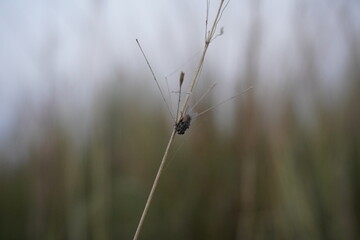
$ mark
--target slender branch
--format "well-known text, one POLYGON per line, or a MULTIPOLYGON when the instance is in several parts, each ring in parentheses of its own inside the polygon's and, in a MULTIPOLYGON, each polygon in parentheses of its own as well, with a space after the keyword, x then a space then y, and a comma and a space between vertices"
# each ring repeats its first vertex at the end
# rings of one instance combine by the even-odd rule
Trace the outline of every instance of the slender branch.
MULTIPOLYGON (((205 44, 203 50, 203 52, 199 61, 199 63, 196 69, 194 77, 189 87, 188 93, 191 93, 186 96, 186 97, 183 104, 181 112, 184 114, 189 104, 190 96, 193 91, 193 89, 199 77, 202 68, 204 63, 205 58, 208 48, 215 33, 219 22, 219 18, 220 18, 224 10, 223 8, 224 0, 221 0, 217 13, 210 31, 209 34, 205 40, 205 44)), ((180 118, 177 119, 178 122, 181 117, 182 117, 180 114, 180 118)), ((225 6, 226 7, 229 1, 228 1, 225 6)))
POLYGON ((219 21, 220 16, 221 17, 223 9, 222 10, 223 3, 224 5, 224 0, 221 0, 220 5, 218 9, 218 11, 215 18, 209 35, 207 41, 210 42, 216 31, 217 26, 219 21))
POLYGON ((218 23, 221 19, 224 12, 228 5, 230 1, 231 0, 228 0, 225 4, 225 6, 223 7, 219 17, 217 21, 217 25, 218 23))
MULTIPOLYGON (((223 11, 224 0, 221 0, 221 2, 212 26, 210 31, 205 41, 205 42, 202 54, 197 67, 195 73, 194 77, 189 87, 188 94, 187 94, 181 109, 181 113, 176 120, 177 123, 181 118, 183 114, 186 110, 189 104, 190 96, 199 77, 202 68, 204 63, 206 53, 213 37, 214 37, 218 23, 223 11)), ((169 150, 174 140, 176 133, 176 129, 174 125, 174 127, 165 151, 157 173, 146 203, 140 220, 135 233, 133 240, 137 240, 141 231, 142 226, 150 205, 153 198, 154 193, 157 187, 159 180, 164 168, 167 158, 169 150)), ((154 74, 150 66, 146 58, 146 60, 153 74, 154 79, 156 79, 154 74)), ((164 96, 159 85, 158 86, 164 99, 164 96)), ((137 41, 141 50, 142 50, 138 40, 137 41)), ((157 79, 156 82, 158 84, 157 79)), ((207 15, 208 18, 208 12, 207 15)))
POLYGON ((205 25, 205 41, 207 40, 208 28, 208 22, 209 12, 210 4, 210 0, 207 0, 206 16, 205 25))
MULTIPOLYGON (((193 79, 190 85, 188 92, 189 94, 186 95, 184 102, 182 106, 181 111, 183 113, 185 113, 186 109, 189 104, 190 96, 196 83, 202 68, 207 50, 209 46, 210 42, 206 41, 203 51, 193 79)), ((177 121, 182 117, 180 114, 180 118, 177 119, 177 121)))
POLYGON ((167 158, 170 147, 172 144, 174 140, 176 133, 175 128, 174 128, 171 135, 167 146, 161 162, 156 176, 152 187, 150 192, 145 206, 135 234, 133 240, 137 240, 141 231, 143 224, 145 218, 152 200, 153 196, 159 181, 159 179, 163 171, 167 158))

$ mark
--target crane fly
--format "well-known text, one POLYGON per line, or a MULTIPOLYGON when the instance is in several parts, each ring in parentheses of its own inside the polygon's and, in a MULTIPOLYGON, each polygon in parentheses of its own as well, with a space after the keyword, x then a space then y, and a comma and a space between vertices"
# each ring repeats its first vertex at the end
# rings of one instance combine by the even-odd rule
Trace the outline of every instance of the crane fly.
POLYGON ((249 87, 244 91, 239 94, 233 96, 199 113, 194 113, 193 111, 196 106, 207 96, 216 85, 216 83, 212 84, 193 106, 190 110, 186 109, 185 112, 179 113, 180 106, 181 100, 181 91, 185 76, 184 72, 180 72, 179 87, 178 96, 177 108, 176 117, 173 116, 170 106, 167 101, 157 79, 153 70, 143 50, 138 39, 135 39, 140 49, 153 76, 154 81, 155 81, 161 95, 170 115, 174 122, 174 127, 177 134, 181 135, 185 134, 186 130, 190 128, 191 122, 200 116, 236 98, 245 93, 254 87, 249 87))

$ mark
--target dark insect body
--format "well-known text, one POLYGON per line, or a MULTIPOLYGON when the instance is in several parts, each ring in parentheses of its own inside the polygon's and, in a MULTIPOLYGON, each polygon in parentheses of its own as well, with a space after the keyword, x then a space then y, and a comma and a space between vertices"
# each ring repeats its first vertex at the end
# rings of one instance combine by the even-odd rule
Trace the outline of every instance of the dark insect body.
POLYGON ((176 122, 175 128, 176 132, 180 135, 183 135, 185 132, 190 126, 191 121, 192 119, 190 115, 188 114, 187 114, 181 118, 180 119, 178 122, 177 124, 176 122))

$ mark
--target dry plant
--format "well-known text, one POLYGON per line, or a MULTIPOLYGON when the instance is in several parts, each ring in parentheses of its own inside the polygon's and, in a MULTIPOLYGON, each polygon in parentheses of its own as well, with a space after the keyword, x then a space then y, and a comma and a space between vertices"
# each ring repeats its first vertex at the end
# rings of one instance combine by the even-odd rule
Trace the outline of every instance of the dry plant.
MULTIPOLYGON (((172 132, 170 137, 162 159, 156 176, 147 200, 139 222, 133 239, 137 240, 141 231, 144 220, 146 216, 160 178, 162 174, 164 167, 167 161, 168 157, 169 150, 173 143, 176 135, 176 133, 183 134, 190 124, 191 118, 185 114, 190 102, 190 97, 193 91, 195 85, 199 78, 200 73, 203 66, 206 54, 209 47, 213 40, 219 36, 223 34, 223 28, 220 29, 220 33, 216 34, 217 28, 223 14, 226 8, 230 1, 221 0, 216 15, 212 24, 208 30, 208 27, 210 0, 207 0, 207 7, 205 25, 205 38, 204 45, 201 56, 199 61, 193 78, 191 82, 185 98, 183 103, 180 109, 180 116, 178 113, 175 120, 175 125, 172 132)), ((164 95, 162 91, 146 57, 137 39, 136 40, 144 56, 151 71, 163 98, 165 101, 164 95)), ((180 75, 179 83, 181 88, 184 77, 183 71, 180 75)), ((180 105, 180 96, 178 104, 180 105)), ((170 106, 165 102, 168 108, 170 106)))

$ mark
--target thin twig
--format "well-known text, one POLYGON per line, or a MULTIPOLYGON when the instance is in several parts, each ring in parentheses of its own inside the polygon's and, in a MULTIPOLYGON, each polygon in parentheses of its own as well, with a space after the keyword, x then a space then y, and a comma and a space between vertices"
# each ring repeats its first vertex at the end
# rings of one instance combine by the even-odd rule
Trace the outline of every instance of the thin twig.
POLYGON ((225 10, 227 7, 230 1, 231 0, 228 0, 225 4, 225 6, 223 7, 219 17, 217 21, 217 25, 218 23, 221 19, 225 10))
MULTIPOLYGON (((181 113, 176 122, 180 120, 183 114, 186 110, 189 104, 190 96, 197 81, 203 65, 205 58, 206 53, 212 39, 216 30, 219 18, 222 14, 222 8, 225 0, 221 0, 218 11, 215 18, 209 34, 205 40, 203 51, 197 67, 195 73, 194 77, 189 87, 189 90, 183 103, 181 113)), ((166 162, 169 150, 175 138, 176 132, 176 126, 174 126, 173 130, 168 143, 161 162, 156 176, 149 195, 146 203, 140 220, 135 233, 133 240, 137 240, 141 231, 143 223, 147 213, 153 197, 155 191, 159 181, 159 179, 163 171, 164 166, 166 162)), ((142 51, 147 62, 149 67, 151 70, 164 100, 165 100, 164 96, 154 74, 146 57, 143 51, 142 51)), ((137 41, 141 50, 142 50, 138 40, 137 41)), ((170 109, 166 101, 165 101, 169 109, 170 109)))
POLYGON ((207 40, 208 34, 207 36, 208 32, 208 22, 209 12, 210 4, 210 0, 207 0, 206 16, 205 25, 205 41, 207 40))
MULTIPOLYGON (((218 23, 218 18, 221 16, 223 4, 224 4, 224 0, 221 0, 218 10, 209 34, 206 40, 205 39, 205 44, 203 50, 203 52, 199 61, 199 63, 196 69, 194 77, 191 83, 189 88, 188 93, 192 93, 194 87, 197 81, 202 68, 204 63, 206 53, 207 53, 208 48, 216 30, 218 23)), ((190 94, 188 94, 185 99, 182 108, 181 112, 184 113, 187 108, 189 104, 190 94)), ((179 119, 178 117, 177 122, 179 119)), ((181 115, 180 118, 182 117, 181 115)))
POLYGON ((152 187, 150 192, 145 206, 140 220, 135 234, 133 240, 137 240, 141 231, 142 226, 146 215, 147 213, 151 202, 155 191, 158 184, 159 179, 163 171, 166 161, 170 147, 172 144, 176 134, 175 128, 174 128, 169 140, 168 144, 165 151, 164 155, 161 162, 156 176, 152 187))

